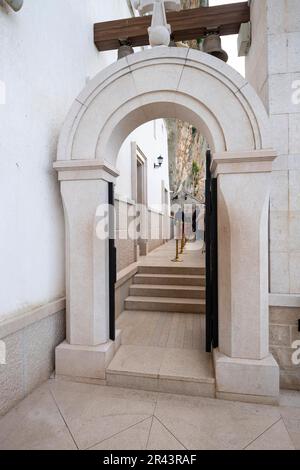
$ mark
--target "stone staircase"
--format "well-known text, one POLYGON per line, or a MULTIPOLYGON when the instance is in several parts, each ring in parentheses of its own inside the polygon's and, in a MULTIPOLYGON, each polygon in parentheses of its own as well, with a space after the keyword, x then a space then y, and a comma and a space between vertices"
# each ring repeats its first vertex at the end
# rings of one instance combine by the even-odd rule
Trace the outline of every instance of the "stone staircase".
POLYGON ((138 273, 134 278, 134 282, 130 289, 130 295, 125 302, 125 309, 133 311, 152 311, 169 312, 192 313, 205 313, 205 272, 204 268, 196 268, 180 267, 176 266, 140 266, 138 273))
MULTIPOLYGON (((125 301, 125 311, 121 314, 119 328, 123 331, 122 344, 120 348, 106 371, 106 381, 108 385, 179 394, 215 397, 215 381, 211 354, 204 353, 204 338, 201 345, 195 346, 195 339, 191 340, 195 323, 204 325, 205 301, 205 268, 178 264, 162 265, 155 263, 151 265, 140 265, 130 288, 129 296, 125 301), (170 341, 177 336, 180 340, 170 341)), ((204 329, 202 326, 201 337, 205 338, 204 329)))

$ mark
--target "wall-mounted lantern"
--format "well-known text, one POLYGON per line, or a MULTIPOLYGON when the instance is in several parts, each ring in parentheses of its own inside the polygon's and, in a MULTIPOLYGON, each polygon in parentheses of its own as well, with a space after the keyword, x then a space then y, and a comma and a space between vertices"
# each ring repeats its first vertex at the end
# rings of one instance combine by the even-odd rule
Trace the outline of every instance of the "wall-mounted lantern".
POLYGON ((162 156, 160 155, 157 159, 157 163, 158 161, 157 165, 155 162, 154 164, 154 168, 157 169, 162 167, 163 161, 164 160, 162 156))
POLYGON ((6 3, 16 12, 18 12, 22 7, 24 2, 22 1, 24 0, 5 0, 6 3))

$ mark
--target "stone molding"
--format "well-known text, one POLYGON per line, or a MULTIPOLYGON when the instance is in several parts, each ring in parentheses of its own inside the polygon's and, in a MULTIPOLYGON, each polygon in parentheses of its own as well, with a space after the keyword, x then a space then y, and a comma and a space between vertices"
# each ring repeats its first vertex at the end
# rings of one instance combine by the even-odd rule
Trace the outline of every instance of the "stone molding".
POLYGON ((116 193, 115 196, 115 200, 117 200, 119 202, 127 204, 131 206, 136 206, 136 202, 135 201, 131 199, 126 196, 121 195, 116 193))
POLYGON ((149 207, 148 208, 148 212, 151 213, 163 216, 165 215, 164 212, 157 209, 151 207, 151 206, 149 207))
POLYGON ((66 308, 66 298, 61 298, 52 302, 45 304, 30 311, 24 312, 14 316, 9 317, 5 320, 0 323, 0 340, 8 336, 13 334, 22 329, 29 326, 34 323, 60 312, 66 308))
POLYGON ((91 180, 103 179, 107 181, 114 181, 119 175, 119 171, 107 162, 105 162, 94 160, 71 160, 73 161, 67 160, 69 161, 58 161, 53 164, 53 168, 58 171, 58 177, 59 181, 91 180))
POLYGON ((300 294, 272 294, 272 292, 269 296, 269 306, 272 307, 285 307, 296 308, 300 308, 300 294))
POLYGON ((273 150, 259 150, 261 151, 241 152, 237 153, 227 152, 217 153, 213 154, 213 158, 211 166, 211 170, 215 178, 220 174, 229 174, 252 173, 271 172, 273 162, 277 156, 276 152, 273 150))

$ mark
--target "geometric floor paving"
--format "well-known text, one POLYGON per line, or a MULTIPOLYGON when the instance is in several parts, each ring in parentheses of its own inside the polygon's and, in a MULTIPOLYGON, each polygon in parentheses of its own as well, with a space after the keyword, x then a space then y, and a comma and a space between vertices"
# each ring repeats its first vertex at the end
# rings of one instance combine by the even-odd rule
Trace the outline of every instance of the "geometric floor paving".
POLYGON ((283 392, 280 407, 232 402, 205 398, 181 396, 59 381, 49 380, 0 419, 0 450, 53 450, 57 449, 126 450, 146 449, 151 450, 203 450, 241 449, 254 450, 275 449, 279 450, 300 449, 300 392, 283 392))

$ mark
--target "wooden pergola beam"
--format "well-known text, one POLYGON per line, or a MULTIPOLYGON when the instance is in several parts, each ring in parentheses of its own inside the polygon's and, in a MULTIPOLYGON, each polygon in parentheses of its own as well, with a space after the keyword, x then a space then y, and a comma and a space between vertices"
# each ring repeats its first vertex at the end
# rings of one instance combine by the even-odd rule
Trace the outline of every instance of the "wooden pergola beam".
MULTIPOLYGON (((207 31, 217 28, 221 35, 238 34, 241 24, 250 21, 250 8, 247 2, 239 2, 241 3, 228 4, 212 7, 202 7, 193 9, 183 10, 179 12, 171 12, 167 14, 167 19, 172 28, 172 34, 175 41, 183 41, 196 39, 205 35, 207 31)), ((99 23, 94 24, 94 42, 99 51, 104 51, 118 49, 120 44, 120 39, 127 39, 134 47, 139 46, 144 46, 149 44, 148 29, 151 23, 151 16, 138 17, 99 23)))

